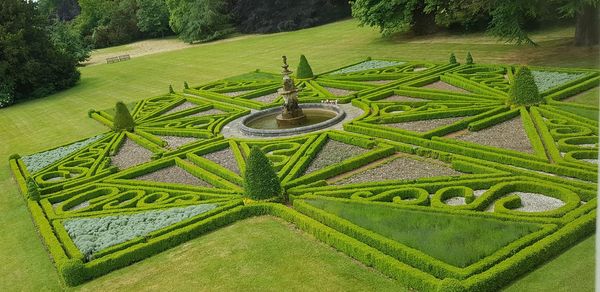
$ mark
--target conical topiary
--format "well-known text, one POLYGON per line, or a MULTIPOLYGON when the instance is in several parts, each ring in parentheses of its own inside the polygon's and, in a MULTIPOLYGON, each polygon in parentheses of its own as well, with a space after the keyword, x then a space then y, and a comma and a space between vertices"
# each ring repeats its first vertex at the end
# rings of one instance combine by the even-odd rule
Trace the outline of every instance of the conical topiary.
POLYGON ((466 58, 466 64, 474 64, 473 58, 470 52, 468 52, 466 58))
POLYGON ((520 67, 517 71, 515 75, 514 80, 511 86, 509 93, 511 103, 517 105, 531 105, 538 104, 543 102, 543 98, 540 96, 538 88, 536 84, 533 76, 529 68, 525 67, 520 67))
POLYGON ((245 178, 245 191, 247 196, 252 199, 259 200, 269 199, 276 196, 280 196, 282 191, 279 179, 275 170, 270 160, 269 160, 261 149, 255 146, 251 150, 247 162, 244 176, 245 178))
POLYGON ((449 60, 449 63, 452 64, 456 64, 457 62, 457 61, 456 57, 454 53, 451 53, 449 60))
POLYGON ((174 89, 173 89, 172 85, 169 85, 169 93, 174 93, 174 89))
POLYGON ((300 60, 296 73, 296 77, 299 79, 306 79, 313 78, 314 76, 312 69, 309 64, 305 56, 301 54, 300 59, 300 60))
POLYGON ((189 89, 189 85, 188 85, 187 81, 184 81, 184 87, 185 89, 189 89))
POLYGON ((118 132, 123 130, 130 131, 130 132, 134 130, 135 123, 126 105, 122 102, 117 102, 115 109, 115 115, 113 125, 113 130, 118 132))

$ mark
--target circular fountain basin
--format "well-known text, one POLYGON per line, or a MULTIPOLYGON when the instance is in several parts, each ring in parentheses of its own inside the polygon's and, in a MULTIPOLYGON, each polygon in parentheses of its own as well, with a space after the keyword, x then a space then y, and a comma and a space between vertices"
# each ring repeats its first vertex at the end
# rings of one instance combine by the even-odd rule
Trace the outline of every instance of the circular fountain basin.
POLYGON ((281 112, 281 108, 277 107, 257 112, 245 117, 242 121, 240 130, 245 134, 249 135, 266 136, 282 136, 308 132, 325 128, 337 123, 345 117, 345 113, 341 108, 336 105, 315 103, 309 104, 299 104, 306 117, 306 123, 299 125, 285 125, 279 126, 276 118, 281 112))

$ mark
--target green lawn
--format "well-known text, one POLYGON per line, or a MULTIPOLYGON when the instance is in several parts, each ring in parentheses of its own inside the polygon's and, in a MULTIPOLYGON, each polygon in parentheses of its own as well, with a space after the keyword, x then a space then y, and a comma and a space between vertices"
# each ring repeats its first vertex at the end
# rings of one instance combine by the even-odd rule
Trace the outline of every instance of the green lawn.
POLYGON ((74 289, 84 291, 136 291, 154 287, 162 287, 168 282, 168 289, 172 291, 192 290, 197 291, 278 291, 300 290, 309 291, 332 291, 336 290, 349 291, 405 291, 402 286, 374 270, 366 267, 329 247, 297 229, 288 223, 272 217, 259 217, 242 221, 194 240, 121 270, 114 271, 109 275, 94 280, 74 289))
MULTIPOLYGON (((0 239, 0 289, 29 291, 58 290, 60 286, 56 272, 32 224, 27 210, 12 178, 6 160, 11 153, 29 154, 94 135, 107 129, 86 117, 89 108, 104 109, 112 107, 117 100, 129 102, 167 92, 168 84, 173 84, 176 90, 181 90, 185 79, 191 85, 252 71, 257 68, 279 73, 280 55, 288 55, 293 65, 301 52, 307 56, 315 72, 321 72, 371 56, 413 60, 427 60, 445 62, 453 50, 462 62, 467 51, 471 51, 477 63, 524 63, 537 65, 591 67, 598 66, 598 50, 570 47, 574 28, 560 28, 537 32, 532 37, 540 43, 539 47, 516 46, 503 44, 481 34, 464 35, 440 35, 432 37, 382 39, 375 29, 357 27, 356 21, 350 20, 314 28, 288 33, 236 37, 219 43, 199 45, 186 49, 134 58, 129 61, 81 68, 82 78, 79 84, 73 88, 48 97, 19 104, 0 110, 0 160, 5 161, 0 166, 0 222, 5 233, 0 239)), ((576 268, 593 262, 593 249, 587 247, 584 252, 588 256, 572 263, 576 268)), ((579 273, 585 283, 593 283, 593 272, 579 273)), ((297 266, 298 273, 310 273, 310 265, 297 266)), ((161 285, 173 285, 171 278, 165 277, 161 285)), ((200 240, 190 244, 201 249, 200 240)), ((126 268, 117 273, 124 273, 133 268, 126 268)), ((110 281, 116 275, 104 277, 110 281)), ((175 262, 175 268, 183 262, 175 262)))
POLYGON ((349 202, 342 202, 326 200, 309 200, 308 203, 327 212, 347 220, 359 226, 399 242, 452 265, 459 267, 466 267, 492 254, 502 247, 532 232, 539 230, 542 226, 535 224, 508 222, 492 219, 483 219, 470 216, 462 216, 400 209, 386 206, 368 205, 349 202))

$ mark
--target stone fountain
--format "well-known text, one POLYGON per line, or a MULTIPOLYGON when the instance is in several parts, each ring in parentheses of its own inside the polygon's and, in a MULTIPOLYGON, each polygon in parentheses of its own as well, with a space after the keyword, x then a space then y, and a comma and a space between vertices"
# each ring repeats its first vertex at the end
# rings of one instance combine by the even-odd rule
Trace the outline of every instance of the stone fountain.
POLYGON ((283 62, 282 68, 283 80, 283 88, 279 89, 278 93, 283 96, 284 100, 281 114, 276 116, 277 124, 280 126, 296 126, 305 124, 307 120, 306 116, 298 104, 298 90, 295 85, 293 80, 290 76, 293 72, 288 69, 289 67, 286 56, 282 56, 283 62))

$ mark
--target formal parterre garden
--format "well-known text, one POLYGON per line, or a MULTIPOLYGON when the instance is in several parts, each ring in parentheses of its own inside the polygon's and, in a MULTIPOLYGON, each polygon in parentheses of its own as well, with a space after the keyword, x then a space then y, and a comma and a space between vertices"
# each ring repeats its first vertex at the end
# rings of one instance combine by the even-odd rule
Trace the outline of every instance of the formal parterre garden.
POLYGON ((296 79, 300 103, 334 100, 363 110, 363 114, 343 125, 343 130, 326 130, 283 138, 224 137, 221 133, 228 123, 254 111, 282 105, 277 89, 281 87, 281 75, 258 71, 206 84, 150 98, 128 105, 135 124, 134 129, 115 130, 115 110, 90 111, 88 116, 110 128, 106 133, 39 153, 24 156, 12 155, 9 162, 35 223, 65 285, 74 286, 146 258, 208 232, 249 217, 267 215, 279 217, 351 257, 412 288, 425 291, 487 291, 501 288, 594 232, 597 202, 598 108, 569 102, 570 98, 598 86, 600 74, 597 70, 485 65, 469 62, 440 63, 369 59, 306 79, 296 79), (248 199, 245 192, 248 156, 254 147, 266 154, 281 184, 282 194, 265 200, 248 199), (520 102, 514 100, 515 87, 532 88, 537 99, 520 102), (516 75, 527 74, 533 81, 519 86, 516 75))

